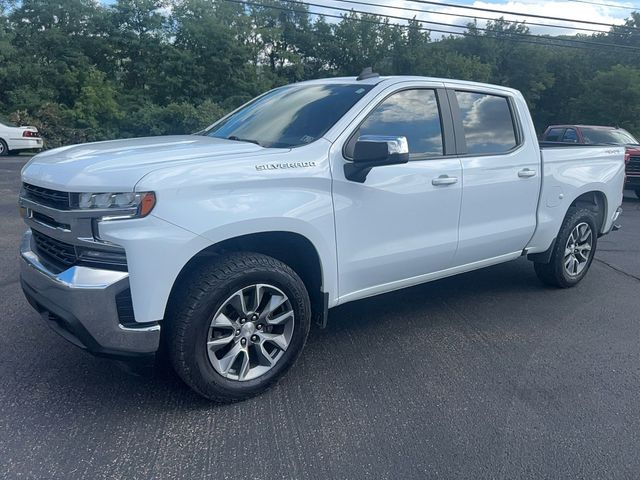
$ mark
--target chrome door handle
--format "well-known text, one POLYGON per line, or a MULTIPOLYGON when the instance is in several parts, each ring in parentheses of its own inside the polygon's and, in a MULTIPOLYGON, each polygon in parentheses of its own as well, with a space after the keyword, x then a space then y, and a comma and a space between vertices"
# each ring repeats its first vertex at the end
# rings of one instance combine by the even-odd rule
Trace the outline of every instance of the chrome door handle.
POLYGON ((536 175, 536 171, 528 168, 524 168, 518 172, 518 176, 521 178, 527 178, 532 177, 536 175))
POLYGON ((454 184, 458 182, 458 178, 446 175, 440 175, 439 177, 432 179, 432 185, 437 186, 450 185, 454 184))

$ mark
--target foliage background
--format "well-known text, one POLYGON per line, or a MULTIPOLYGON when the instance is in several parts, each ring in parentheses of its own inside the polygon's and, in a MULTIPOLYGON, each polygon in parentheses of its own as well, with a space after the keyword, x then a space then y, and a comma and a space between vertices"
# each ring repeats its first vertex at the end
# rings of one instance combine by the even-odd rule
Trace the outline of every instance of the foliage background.
MULTIPOLYGON (((587 44, 579 49, 545 45, 545 40, 520 41, 528 26, 499 20, 490 23, 485 32, 472 23, 464 37, 446 37, 433 41, 429 31, 415 20, 403 28, 369 15, 346 14, 338 22, 311 15, 300 4, 281 0, 263 0, 259 3, 277 8, 244 5, 223 0, 119 0, 107 7, 96 0, 0 0, 0 116, 38 127, 50 147, 79 142, 146 135, 190 133, 205 127, 229 110, 272 87, 311 78, 357 74, 363 67, 372 65, 380 74, 406 74, 449 77, 501 84, 520 89, 526 97, 539 132, 549 123, 588 123, 618 125, 640 135, 640 50, 625 49, 623 45, 640 47, 640 15, 633 12, 625 27, 615 27, 607 34, 579 35, 583 41, 616 44, 618 48, 587 44)), ((553 37, 556 44, 567 37, 553 37)))

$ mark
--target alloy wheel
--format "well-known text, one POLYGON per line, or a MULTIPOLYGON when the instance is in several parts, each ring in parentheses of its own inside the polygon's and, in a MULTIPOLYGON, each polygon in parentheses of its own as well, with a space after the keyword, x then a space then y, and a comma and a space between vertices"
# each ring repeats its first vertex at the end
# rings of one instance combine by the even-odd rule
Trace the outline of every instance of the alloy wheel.
POLYGON ((591 228, 587 222, 581 222, 572 231, 565 246, 564 259, 564 267, 565 271, 569 276, 574 277, 580 275, 587 265, 592 252, 593 238, 593 233, 591 228))
POLYGON ((286 294, 273 285, 263 284, 254 284, 237 291, 227 298, 212 318, 209 328, 207 340, 207 355, 212 366, 219 374, 228 379, 240 381, 252 380, 265 374, 275 366, 287 350, 293 334, 295 318, 292 306, 286 294))

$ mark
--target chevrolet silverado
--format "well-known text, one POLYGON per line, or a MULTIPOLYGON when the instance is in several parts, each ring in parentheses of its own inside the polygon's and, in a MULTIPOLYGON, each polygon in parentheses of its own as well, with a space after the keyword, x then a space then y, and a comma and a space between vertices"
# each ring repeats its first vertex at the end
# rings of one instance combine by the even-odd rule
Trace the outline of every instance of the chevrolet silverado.
POLYGON ((624 178, 624 146, 539 146, 526 103, 519 91, 499 86, 424 77, 382 77, 367 71, 358 77, 315 80, 276 88, 243 105, 198 134, 108 141, 63 147, 35 155, 23 169, 19 204, 28 229, 21 244, 21 284, 28 300, 50 326, 69 341, 97 355, 129 359, 146 358, 164 350, 180 377, 199 394, 219 403, 240 400, 261 393, 285 373, 301 353, 312 322, 325 326, 328 310, 336 305, 528 256, 542 282, 565 289, 583 280, 592 262, 599 237, 618 227, 624 178))

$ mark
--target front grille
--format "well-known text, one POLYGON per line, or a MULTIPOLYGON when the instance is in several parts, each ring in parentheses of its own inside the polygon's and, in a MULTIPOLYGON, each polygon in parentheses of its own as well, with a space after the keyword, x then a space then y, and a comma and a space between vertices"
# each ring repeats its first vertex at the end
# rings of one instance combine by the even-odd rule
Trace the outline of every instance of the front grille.
POLYGON ((115 298, 116 300, 116 305, 120 324, 125 325, 135 324, 135 320, 130 289, 127 289, 117 294, 115 298))
POLYGON ((45 206, 61 210, 70 210, 70 194, 67 192, 58 191, 36 186, 31 184, 23 183, 23 194, 24 198, 45 206))
POLYGON ((72 245, 53 238, 32 229, 32 232, 36 251, 45 261, 58 270, 62 271, 74 265, 81 265, 98 268, 104 268, 114 270, 127 271, 127 265, 126 256, 124 252, 115 252, 88 248, 72 245))
POLYGON ((77 260, 76 250, 74 246, 64 242, 54 239, 35 230, 32 230, 33 237, 38 254, 51 264, 62 269, 68 268, 75 264, 77 260))
POLYGON ((629 174, 629 173, 634 174, 640 174, 640 157, 631 157, 629 162, 626 167, 626 173, 629 174))

